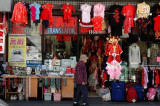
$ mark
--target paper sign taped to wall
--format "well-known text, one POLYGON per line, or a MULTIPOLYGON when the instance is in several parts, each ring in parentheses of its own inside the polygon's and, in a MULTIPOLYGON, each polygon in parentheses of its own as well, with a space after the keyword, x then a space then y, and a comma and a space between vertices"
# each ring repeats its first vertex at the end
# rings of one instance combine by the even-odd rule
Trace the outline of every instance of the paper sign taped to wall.
POLYGON ((157 57, 157 62, 160 62, 160 57, 157 57))

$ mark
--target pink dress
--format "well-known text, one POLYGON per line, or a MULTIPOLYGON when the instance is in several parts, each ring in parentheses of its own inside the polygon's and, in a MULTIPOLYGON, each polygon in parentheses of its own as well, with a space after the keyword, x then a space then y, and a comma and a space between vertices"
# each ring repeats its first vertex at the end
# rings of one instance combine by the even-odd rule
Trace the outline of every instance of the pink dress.
POLYGON ((96 3, 98 4, 94 5, 94 17, 97 16, 101 16, 104 20, 104 16, 105 6, 100 3, 96 3))
POLYGON ((33 5, 30 9, 31 11, 31 20, 35 21, 36 17, 36 9, 33 5))

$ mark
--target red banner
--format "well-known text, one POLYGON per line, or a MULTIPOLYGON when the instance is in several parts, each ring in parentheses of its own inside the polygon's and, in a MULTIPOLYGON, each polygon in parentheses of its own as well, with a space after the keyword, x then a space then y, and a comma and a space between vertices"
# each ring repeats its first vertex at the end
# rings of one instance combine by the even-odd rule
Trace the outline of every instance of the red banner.
POLYGON ((25 34, 25 24, 21 24, 13 22, 12 25, 11 35, 12 34, 25 34))

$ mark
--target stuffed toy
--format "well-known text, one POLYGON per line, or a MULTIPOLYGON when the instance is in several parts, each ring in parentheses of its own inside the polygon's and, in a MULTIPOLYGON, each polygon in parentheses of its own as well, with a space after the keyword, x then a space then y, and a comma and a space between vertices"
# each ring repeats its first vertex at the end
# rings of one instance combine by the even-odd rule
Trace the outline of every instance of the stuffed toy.
POLYGON ((114 79, 119 80, 121 73, 122 68, 120 64, 120 63, 115 60, 113 60, 110 65, 109 63, 106 68, 107 72, 110 76, 111 79, 114 79))

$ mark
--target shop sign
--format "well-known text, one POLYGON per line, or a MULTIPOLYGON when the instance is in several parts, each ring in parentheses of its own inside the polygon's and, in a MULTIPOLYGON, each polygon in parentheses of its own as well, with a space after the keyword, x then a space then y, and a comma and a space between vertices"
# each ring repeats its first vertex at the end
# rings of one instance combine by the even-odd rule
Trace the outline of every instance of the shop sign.
POLYGON ((27 60, 26 63, 27 67, 35 68, 41 66, 42 65, 42 61, 40 60, 27 60))
POLYGON ((12 23, 11 34, 25 34, 25 24, 22 24, 14 22, 12 23))
POLYGON ((52 23, 51 27, 45 29, 44 33, 47 34, 77 34, 77 17, 73 17, 66 22, 66 20, 65 22, 62 16, 53 16, 52 21, 53 25, 52 23))
POLYGON ((0 54, 4 54, 5 50, 5 35, 4 30, 0 30, 0 54))
POLYGON ((160 57, 157 57, 157 62, 160 62, 160 57))
POLYGON ((61 41, 70 41, 72 37, 73 41, 77 40, 77 35, 72 34, 74 35, 72 36, 71 34, 71 36, 68 34, 56 34, 56 40, 61 41))
POLYGON ((11 66, 13 66, 26 67, 26 36, 17 36, 11 35, 13 36, 9 36, 9 44, 8 42, 9 48, 8 46, 9 50, 8 55, 8 60, 11 66))

